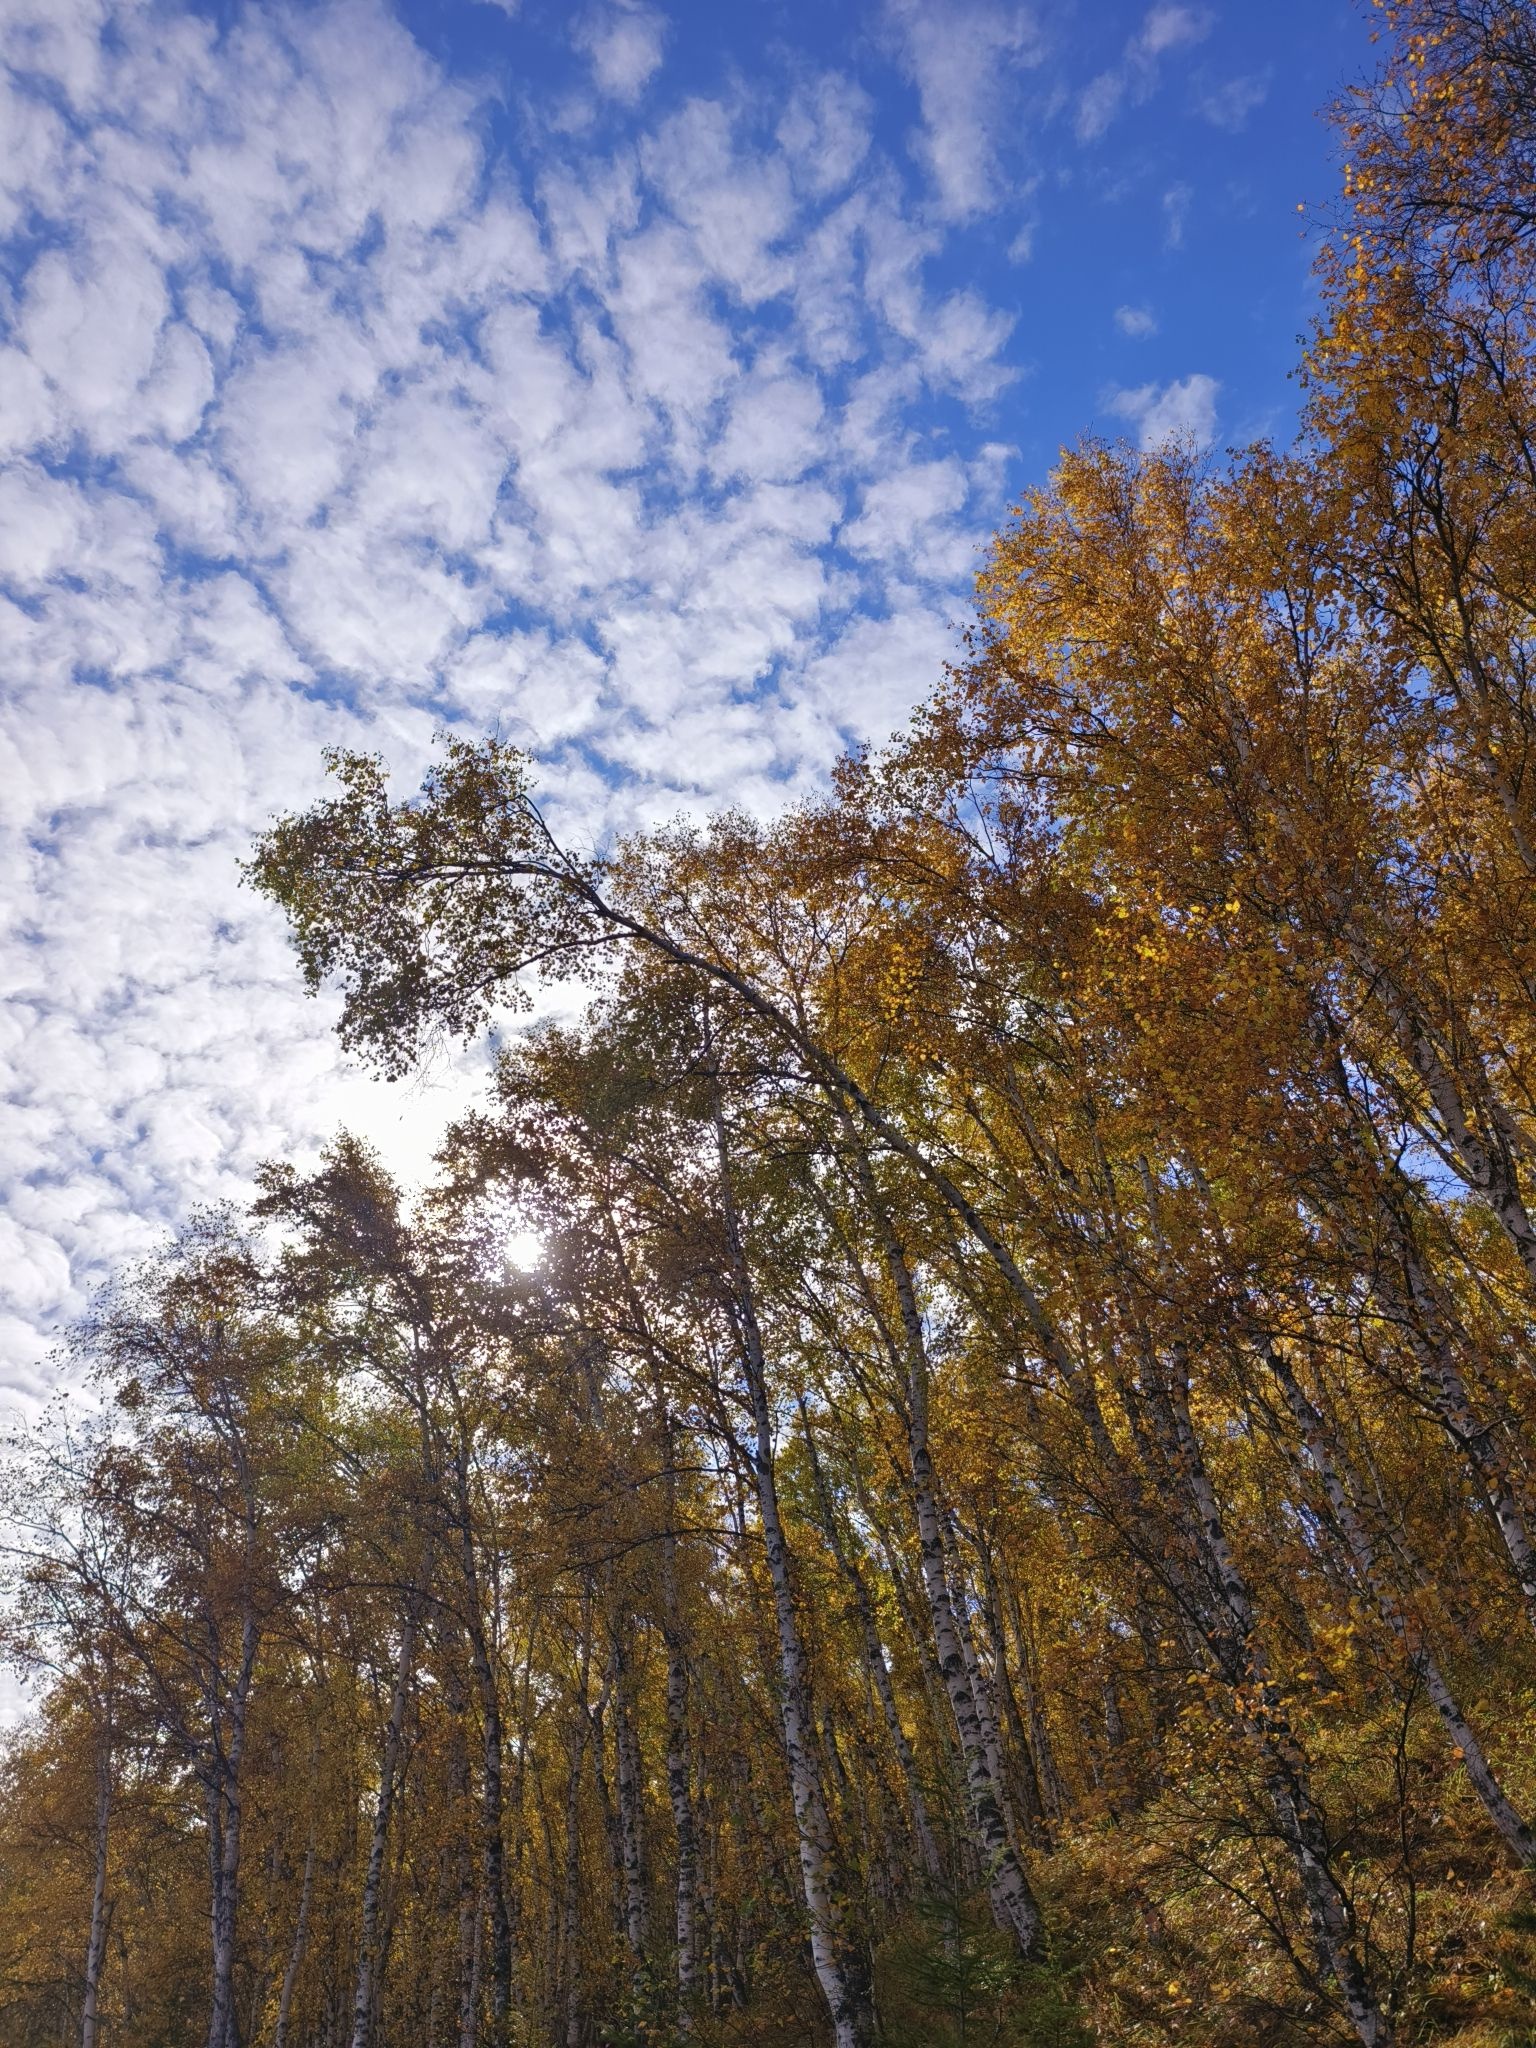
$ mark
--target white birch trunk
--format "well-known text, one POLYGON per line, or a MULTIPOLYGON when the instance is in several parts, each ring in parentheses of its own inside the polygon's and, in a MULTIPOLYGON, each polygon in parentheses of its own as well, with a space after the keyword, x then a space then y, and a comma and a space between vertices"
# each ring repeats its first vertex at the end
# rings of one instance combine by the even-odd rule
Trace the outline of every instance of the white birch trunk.
POLYGON ((254 1616, 248 1608, 242 1623, 240 1664, 230 1699, 227 1739, 221 1746, 216 1701, 210 1696, 209 1715, 216 1752, 210 1776, 210 1872, 211 1880, 212 1988, 208 2048, 236 2048, 237 2025, 234 2003, 234 1970, 236 1951, 242 1835, 241 1776, 249 1700, 260 1634, 254 1616))
POLYGON ((667 1525, 662 1546, 663 1603, 667 1662, 666 1691, 666 1778, 677 1849, 675 1893, 676 2019, 680 2034, 694 2031, 698 1943, 699 1866, 696 1813, 692 1793, 692 1761, 689 1725, 689 1672, 677 1584, 676 1486, 672 1429, 669 1418, 664 1425, 667 1525))
POLYGON ((804 1401, 800 1405, 807 1448, 827 1539, 847 1583, 868 1670, 901 1774, 914 1836, 925 1877, 934 1885, 942 1882, 943 1870, 911 1744, 903 1725, 878 1624, 858 1556, 851 1552, 839 1529, 804 1401))
POLYGON ((866 1975, 847 1942, 835 1896, 837 1881, 831 1824, 820 1773, 810 1709, 809 1667, 795 1606, 788 1549, 779 1512, 764 1353, 732 1189, 723 1119, 717 1108, 715 1120, 723 1217, 735 1291, 742 1359, 754 1425, 752 1471, 777 1623, 781 1685, 781 1716, 796 1824, 803 1895, 807 1910, 813 1966, 832 2019, 835 2048, 868 2048, 874 2038, 874 2017, 866 1975))
POLYGON ((1050 1841, 1040 1776, 1030 1736, 1023 1719, 1009 1674, 1007 1636, 990 1545, 978 1539, 977 1548, 982 1570, 984 1598, 983 1614, 992 1653, 994 1671, 993 1694, 1000 1701, 1023 1771, 1027 1820, 1033 1840, 1048 1848, 1050 1841))
POLYGON ((111 1718, 106 1720, 98 1746, 91 1911, 82 2000, 82 2048, 97 2048, 99 2036, 99 1996, 110 1916, 107 1903, 108 1857, 113 1774, 111 1718))
POLYGON ((908 1450, 923 1585, 943 1684, 959 1741, 973 1838, 982 1862, 994 1919, 1011 1933, 1023 1957, 1035 1956, 1043 1942, 1042 1916, 1006 1825, 1000 1787, 994 1773, 948 1585, 944 1527, 928 1440, 928 1353, 910 1269, 882 1202, 867 1160, 860 1148, 857 1155, 865 1196, 878 1232, 899 1307, 906 1349, 908 1450))
POLYGON ((415 1672, 416 1612, 414 1600, 408 1606, 403 1622, 386 1726, 361 1901, 359 1958, 355 1984, 350 2048, 368 2048, 375 2002, 381 1889, 409 1695, 415 1672))
POLYGON ((914 1422, 909 1447, 922 1576, 937 1652, 940 1674, 956 1729, 966 1784, 971 1825, 997 1923, 1011 1932, 1023 1956, 1037 1953, 1042 1939, 1041 1915, 1025 1874, 1009 1839, 998 1790, 988 1759, 985 1737, 952 1606, 945 1568, 943 1527, 926 1439, 926 1425, 914 1422))
POLYGON ((954 1541, 951 1517, 943 1516, 947 1542, 946 1547, 952 1610, 981 1731, 988 1769, 997 1797, 1007 1837, 1017 1856, 1018 1830, 1004 1769, 1000 1729, 992 1684, 978 1654, 967 1605, 968 1591, 963 1563, 954 1541))
POLYGON ((649 1936, 644 1860, 641 1764, 630 1686, 628 1661, 621 1642, 616 1646, 614 1702, 615 1770, 623 1882, 625 1939, 636 1973, 642 1973, 646 1967, 649 1936))
POLYGON ((1036 1764, 1046 1822, 1059 1822, 1068 1810, 1068 1795, 1055 1759, 1054 1745, 1039 1692, 1033 1647, 1016 1592, 1010 1581, 1004 1579, 1001 1588, 1017 1652, 1017 1673, 1024 1697, 1024 1708, 1031 1751, 1036 1764))
POLYGON ((1265 1359, 1278 1381, 1324 1489, 1334 1520, 1345 1540, 1362 1586, 1368 1592, 1435 1708, 1483 1806, 1520 1865, 1536 1866, 1536 1837, 1509 1800, 1428 1645, 1392 1589, 1358 1505, 1358 1488, 1353 1485, 1346 1461, 1330 1444, 1323 1417, 1302 1389, 1286 1359, 1271 1342, 1263 1345, 1265 1359))
POLYGON ((296 1985, 306 1950, 317 1855, 318 1814, 312 1808, 310 1825, 299 1904, 293 1937, 281 1987, 272 2044, 272 2048, 286 2048, 296 1985))
POLYGON ((591 1645, 591 1592, 588 1584, 583 1588, 578 1703, 578 1714, 566 1790, 564 1860, 560 1924, 560 1959, 564 1978, 563 2021, 566 2048, 580 2048, 582 2033, 578 1948, 580 1921, 580 1787, 591 1723, 588 1699, 591 1645))
POLYGON ((1350 2023, 1365 2048, 1389 2048, 1395 2033, 1376 1997, 1356 1948, 1352 1910, 1334 1871, 1325 1825, 1311 1795, 1309 1762, 1268 1669, 1249 1590, 1228 1538, 1189 1410, 1186 1347, 1174 1344, 1168 1384, 1153 1390, 1173 1440, 1175 1479, 1180 1480, 1195 1511, 1195 1527, 1210 1604, 1205 1621, 1210 1652, 1238 1702, 1238 1719, 1261 1760, 1270 1803, 1299 1879, 1319 1960, 1336 1985, 1350 2023))

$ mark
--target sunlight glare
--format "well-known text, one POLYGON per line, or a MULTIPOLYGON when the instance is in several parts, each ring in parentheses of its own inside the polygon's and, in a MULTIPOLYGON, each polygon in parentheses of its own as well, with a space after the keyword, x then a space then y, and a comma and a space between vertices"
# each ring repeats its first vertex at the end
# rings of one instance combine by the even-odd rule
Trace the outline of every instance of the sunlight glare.
POLYGON ((510 1232, 504 1241, 504 1256, 509 1267, 518 1272, 525 1273, 535 1268, 542 1257, 544 1247, 542 1235, 536 1230, 525 1228, 510 1232))

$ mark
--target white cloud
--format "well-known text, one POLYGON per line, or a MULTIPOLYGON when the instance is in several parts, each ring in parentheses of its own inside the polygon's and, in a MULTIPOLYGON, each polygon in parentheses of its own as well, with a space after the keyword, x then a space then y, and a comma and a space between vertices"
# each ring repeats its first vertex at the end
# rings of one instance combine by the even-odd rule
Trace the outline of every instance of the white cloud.
POLYGON ((931 548, 934 526, 944 524, 965 502, 968 486, 962 467, 952 459, 917 463, 873 481, 865 491, 858 515, 841 532, 842 543, 856 554, 885 558, 896 552, 911 557, 920 548, 931 548))
POLYGON ((850 631, 834 657, 822 657, 811 664, 806 677, 822 715, 840 727, 860 731, 888 731, 902 723, 944 661, 953 657, 953 637, 915 589, 892 592, 892 609, 885 617, 861 619, 850 631))
MULTIPOLYGON (((246 8, 221 37, 203 15, 124 0, 12 0, 0 8, 0 188, 38 231, 14 247, 0 322, 0 789, 0 1097, 0 1202, 5 1214, 0 1382, 35 1395, 48 1331, 110 1263, 144 1248, 194 1200, 244 1193, 260 1158, 305 1150, 344 1118, 419 1169, 447 1106, 475 1083, 473 1056, 406 1092, 346 1071, 331 1040, 332 1006, 302 997, 278 918, 239 886, 237 864, 266 817, 311 795, 325 744, 377 746, 413 782, 445 717, 538 745, 557 823, 586 835, 731 799, 773 809, 808 791, 848 736, 880 733, 932 679, 967 589, 974 541, 1000 495, 999 455, 965 411, 1005 387, 1010 319, 975 290, 936 291, 927 276, 942 230, 875 146, 864 94, 834 73, 672 104, 575 157, 532 108, 523 163, 499 155, 483 105, 430 60, 378 0, 246 8)), ((961 147, 961 84, 915 7, 906 11, 940 213, 957 218, 992 192, 995 138, 961 147)), ((620 103, 643 86, 662 18, 613 7, 586 17, 597 82, 620 103)), ((980 9, 997 69, 1030 57, 1026 16, 980 9)))
POLYGON ((827 72, 794 94, 776 128, 777 140, 796 177, 818 198, 844 189, 869 153, 873 109, 866 93, 853 82, 837 74, 827 72))
POLYGON ((1094 142, 1107 130, 1125 103, 1140 104, 1150 97, 1159 83, 1160 61, 1169 51, 1199 42, 1208 34, 1214 19, 1208 10, 1163 0, 1149 10, 1135 34, 1128 39, 1118 64, 1097 75, 1079 95, 1075 126, 1079 141, 1094 142))
POLYGON ((739 476, 766 482, 793 481, 818 464, 824 452, 821 431, 826 407, 817 381, 800 373, 775 373, 766 368, 736 385, 725 426, 711 453, 711 467, 723 477, 739 476))
POLYGON ((579 18, 574 33, 575 45, 587 56, 597 88, 604 95, 632 105, 662 64, 667 25, 664 15, 636 0, 622 0, 579 18))
POLYGON ((1217 427, 1216 401, 1220 386, 1217 380, 1200 372, 1160 385, 1151 382, 1135 387, 1110 390, 1104 401, 1105 410, 1133 424, 1141 447, 1151 450, 1172 441, 1192 441, 1201 447, 1212 442, 1217 427))
POLYGON ((1155 59, 1171 49, 1200 41, 1208 34, 1212 25, 1210 10, 1164 1, 1150 9, 1130 48, 1134 56, 1150 60, 1155 59))
POLYGON ((1148 307, 1125 304, 1116 308, 1113 318, 1116 326, 1123 335, 1133 339, 1146 339, 1156 335, 1159 329, 1159 323, 1154 313, 1148 307))
POLYGON ((1206 86, 1197 96, 1197 105, 1204 118, 1218 128, 1235 133, 1244 128, 1250 115, 1265 101, 1269 90, 1270 76, 1267 72, 1238 76, 1219 84, 1206 86))
POLYGON ((1076 132, 1081 141, 1092 141, 1102 135, 1112 122, 1126 93, 1127 79, 1123 69, 1111 69, 1097 75, 1080 94, 1076 119, 1076 132))
POLYGON ((1182 247, 1189 209, 1194 195, 1191 187, 1185 182, 1177 182, 1163 193, 1161 202, 1164 224, 1164 245, 1173 249, 1182 247))
POLYGON ((918 92, 922 123, 913 147, 932 180, 936 210, 942 219, 960 221, 990 211, 1000 200, 999 142, 1013 114, 1008 87, 1014 72, 1040 62, 1044 48, 1032 8, 980 0, 886 0, 886 15, 901 65, 918 92))
POLYGON ((749 306, 779 295, 788 283, 792 271, 780 245, 799 216, 787 169, 774 155, 740 146, 730 111, 721 103, 692 100, 642 147, 641 160, 650 184, 688 231, 690 259, 715 286, 723 284, 749 306))

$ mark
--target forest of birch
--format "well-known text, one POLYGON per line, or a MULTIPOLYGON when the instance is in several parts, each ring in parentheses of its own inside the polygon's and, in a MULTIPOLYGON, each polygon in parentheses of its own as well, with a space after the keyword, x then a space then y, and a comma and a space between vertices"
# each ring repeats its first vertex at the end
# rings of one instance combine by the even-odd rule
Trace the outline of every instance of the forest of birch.
POLYGON ((335 756, 326 798, 270 825, 247 873, 290 923, 297 975, 338 995, 348 1051, 391 1077, 493 1033, 489 1083, 413 1188, 345 1131, 319 1157, 270 1163, 248 1208, 197 1212, 161 1254, 120 1274, 63 1341, 60 1397, 6 1456, 3 1641, 32 1705, 0 1756, 0 2042, 7 2048, 788 2048, 1529 2045, 1536 1996, 1536 32, 1532 0, 1393 0, 1377 9, 1379 71, 1332 110, 1342 185, 1315 225, 1319 319, 1302 346, 1295 441, 1227 452, 1081 443, 1008 515, 983 559, 971 630, 900 736, 843 761, 819 798, 770 819, 729 812, 589 850, 552 832, 536 761, 495 736, 446 735, 418 792, 369 755, 335 756))

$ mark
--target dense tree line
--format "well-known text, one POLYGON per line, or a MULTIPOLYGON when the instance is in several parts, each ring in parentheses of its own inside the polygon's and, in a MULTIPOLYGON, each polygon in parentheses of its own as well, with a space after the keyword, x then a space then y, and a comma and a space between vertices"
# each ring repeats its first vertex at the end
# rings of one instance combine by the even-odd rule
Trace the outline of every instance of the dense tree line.
POLYGON ((440 1034, 474 1034, 540 976, 588 980, 581 1024, 510 1035, 485 1106, 446 1134, 434 1185, 408 1196, 346 1136, 312 1172, 272 1166, 249 1215, 210 1214, 109 1292, 70 1341, 102 1398, 82 1421, 51 1416, 11 1460, 9 1644, 41 1695, 0 1779, 0 2040, 280 2048, 709 2041, 1527 2042, 1536 1980, 1536 1467, 1536 9, 1514 0, 1409 0, 1383 9, 1383 71, 1340 110, 1346 194, 1327 238, 1299 443, 1228 458, 1081 446, 996 539, 967 653, 889 749, 845 761, 827 798, 770 824, 734 814, 578 859, 553 840, 514 749, 453 739, 418 797, 396 801, 378 761, 339 757, 336 796, 271 828, 250 872, 288 912, 305 975, 342 989, 347 1043, 400 1073, 440 1034))

